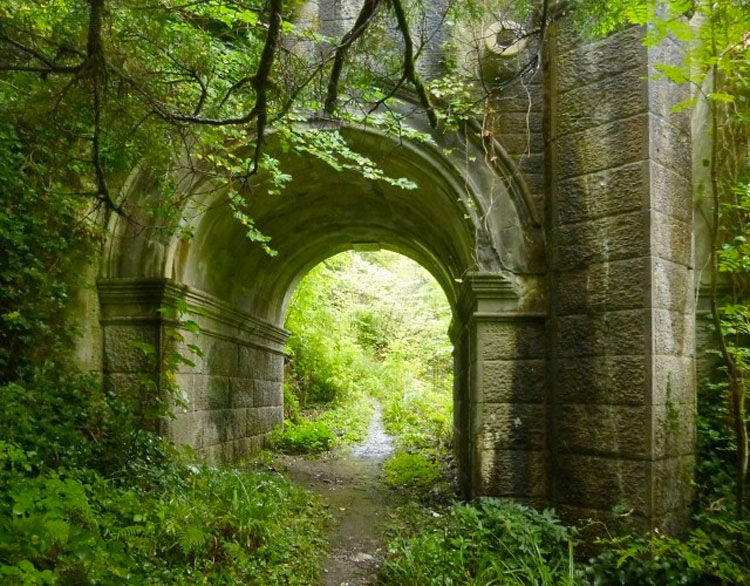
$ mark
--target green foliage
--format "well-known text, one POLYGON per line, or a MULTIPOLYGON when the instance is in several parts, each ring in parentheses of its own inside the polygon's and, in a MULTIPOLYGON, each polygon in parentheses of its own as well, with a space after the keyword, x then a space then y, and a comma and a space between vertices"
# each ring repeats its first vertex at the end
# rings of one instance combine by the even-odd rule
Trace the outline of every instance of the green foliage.
POLYGON ((429 487, 440 477, 441 471, 440 467, 438 463, 420 454, 411 454, 402 452, 395 455, 387 461, 384 466, 386 483, 391 486, 399 488, 404 487, 429 487))
POLYGON ((586 583, 581 570, 573 560, 574 531, 560 524, 551 510, 539 512, 531 508, 498 499, 482 498, 470 504, 455 505, 442 514, 427 510, 421 510, 422 519, 403 527, 390 543, 382 571, 382 582, 391 585, 417 586, 458 584, 485 585, 572 586, 586 583), (426 522, 424 518, 431 518, 433 522, 426 522))
POLYGON ((299 454, 317 453, 327 451, 332 447, 335 437, 329 427, 320 421, 308 421, 304 420, 296 424, 287 420, 283 428, 275 430, 272 440, 274 447, 286 453, 299 454))
POLYGON ((624 585, 637 584, 647 586, 667 586, 690 585, 700 586, 732 584, 739 585, 750 584, 750 575, 745 561, 735 553, 737 544, 747 547, 750 524, 719 518, 692 531, 686 541, 659 535, 651 537, 631 536, 601 540, 598 545, 605 550, 592 560, 587 570, 593 585, 624 585))
POLYGON ((391 253, 347 254, 332 257, 311 271, 296 289, 289 308, 286 326, 292 333, 287 347, 292 360, 288 366, 286 390, 300 409, 287 415, 306 415, 328 424, 337 437, 351 442, 362 439, 372 412, 372 396, 383 404, 386 427, 404 449, 448 449, 452 439, 452 368, 451 346, 446 335, 450 314, 442 292, 430 275, 407 259, 391 253))
POLYGON ((321 513, 311 505, 310 497, 276 475, 258 471, 219 470, 194 466, 173 465, 131 471, 129 478, 113 480, 82 470, 52 471, 23 477, 7 473, 8 461, 4 458, 3 497, 0 501, 0 572, 10 584, 77 584, 265 584, 272 583, 309 584, 314 578, 317 567, 309 562, 322 544, 316 517, 321 513))

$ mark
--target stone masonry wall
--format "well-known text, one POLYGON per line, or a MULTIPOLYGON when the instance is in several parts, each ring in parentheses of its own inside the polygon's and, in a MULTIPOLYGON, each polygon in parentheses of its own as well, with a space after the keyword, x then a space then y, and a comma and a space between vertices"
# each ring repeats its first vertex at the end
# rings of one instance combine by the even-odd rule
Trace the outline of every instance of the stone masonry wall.
POLYGON ((103 314, 104 348, 104 382, 109 388, 122 392, 137 388, 143 376, 155 376, 152 365, 133 343, 139 340, 164 350, 168 329, 177 327, 184 340, 180 348, 171 348, 191 359, 195 366, 181 365, 176 374, 176 382, 183 395, 179 404, 174 407, 175 419, 161 423, 162 433, 176 444, 191 446, 210 463, 233 462, 260 450, 274 426, 283 422, 283 352, 286 332, 225 306, 216 299, 163 279, 109 279, 98 283, 103 314), (159 307, 170 306, 176 298, 186 301, 190 310, 183 318, 197 322, 201 332, 196 335, 165 319, 158 311, 159 307), (187 349, 187 344, 195 344, 202 350, 202 356, 192 355, 187 349))
POLYGON ((546 504, 547 491, 545 427, 544 346, 544 315, 516 312, 518 300, 509 284, 500 275, 474 274, 466 277, 461 312, 461 335, 454 335, 454 342, 463 359, 456 369, 456 435, 463 492, 468 496, 489 495, 509 497, 540 506, 546 504))
POLYGON ((678 47, 670 42, 650 54, 642 44, 643 30, 634 27, 593 43, 583 43, 570 23, 564 19, 550 29, 550 43, 546 58, 548 198, 545 218, 548 243, 550 314, 547 327, 550 406, 548 428, 551 456, 552 500, 564 516, 571 520, 593 517, 624 525, 678 529, 687 520, 694 449, 694 361, 691 246, 692 210, 688 118, 670 114, 670 106, 684 98, 682 88, 647 79, 654 71, 654 63, 672 59, 678 47))

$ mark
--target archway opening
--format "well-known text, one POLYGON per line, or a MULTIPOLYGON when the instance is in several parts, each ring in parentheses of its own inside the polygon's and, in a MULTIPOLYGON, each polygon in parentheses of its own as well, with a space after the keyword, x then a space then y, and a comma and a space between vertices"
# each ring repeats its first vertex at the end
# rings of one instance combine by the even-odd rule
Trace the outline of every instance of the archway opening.
POLYGON ((290 331, 284 377, 285 431, 276 433, 277 446, 288 451, 311 452, 335 446, 341 448, 354 447, 354 453, 385 460, 386 481, 395 486, 425 489, 442 484, 445 489, 453 484, 453 347, 447 333, 453 313, 445 293, 431 273, 407 256, 388 251, 348 251, 329 257, 307 273, 294 288, 287 306, 285 328, 290 331))

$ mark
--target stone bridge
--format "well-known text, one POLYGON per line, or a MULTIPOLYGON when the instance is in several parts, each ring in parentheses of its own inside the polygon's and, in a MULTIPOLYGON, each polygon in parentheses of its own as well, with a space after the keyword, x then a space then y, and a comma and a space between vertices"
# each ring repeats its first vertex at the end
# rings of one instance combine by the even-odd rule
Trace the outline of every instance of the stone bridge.
MULTIPOLYGON (((688 520, 695 447, 695 329, 690 122, 689 113, 669 113, 689 90, 649 78, 655 63, 675 60, 680 47, 668 43, 648 53, 642 44, 643 30, 633 28, 594 42, 581 40, 567 17, 561 15, 549 30, 541 69, 510 86, 494 103, 489 133, 470 125, 460 134, 435 134, 435 144, 403 142, 369 129, 338 127, 353 147, 366 153, 390 175, 415 181, 417 190, 405 191, 346 172, 336 173, 315 159, 276 153, 294 180, 281 196, 249 196, 258 229, 271 237, 278 256, 269 256, 245 237, 245 230, 207 182, 193 177, 184 189, 191 196, 183 230, 171 237, 113 216, 96 280, 80 293, 81 363, 102 373, 105 386, 117 389, 133 384, 151 368, 130 342, 142 339, 161 349, 167 330, 177 325, 158 309, 185 300, 202 333, 183 332, 187 343, 199 343, 205 356, 176 374, 187 402, 163 431, 178 444, 189 444, 211 461, 236 461, 260 448, 273 427, 282 422, 285 308, 295 284, 317 263, 343 250, 383 248, 403 253, 426 267, 442 285, 453 311, 455 434, 461 488, 467 496, 498 495, 557 509, 568 521, 590 517, 635 527, 677 530, 688 520)), ((147 173, 134 173, 123 190, 131 210, 153 194, 147 173)), ((411 125, 427 131, 426 122, 414 108, 411 125)), ((308 127, 326 133, 328 123, 310 123, 308 127)))

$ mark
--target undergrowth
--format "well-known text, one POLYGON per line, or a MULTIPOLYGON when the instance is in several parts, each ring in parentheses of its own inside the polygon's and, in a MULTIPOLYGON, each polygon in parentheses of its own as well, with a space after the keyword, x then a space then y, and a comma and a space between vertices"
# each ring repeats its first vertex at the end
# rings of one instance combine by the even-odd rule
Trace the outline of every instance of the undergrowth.
POLYGON ((575 531, 562 525, 551 511, 539 512, 531 508, 499 499, 483 498, 471 504, 456 504, 441 512, 413 505, 401 509, 399 524, 394 528, 381 574, 382 583, 394 586, 445 586, 453 584, 482 585, 574 586, 581 583, 582 569, 574 562, 573 553, 575 531))

